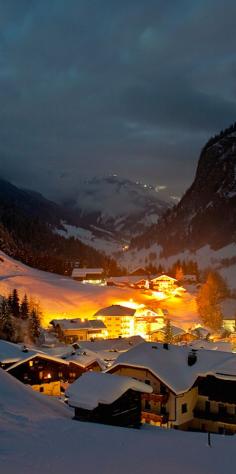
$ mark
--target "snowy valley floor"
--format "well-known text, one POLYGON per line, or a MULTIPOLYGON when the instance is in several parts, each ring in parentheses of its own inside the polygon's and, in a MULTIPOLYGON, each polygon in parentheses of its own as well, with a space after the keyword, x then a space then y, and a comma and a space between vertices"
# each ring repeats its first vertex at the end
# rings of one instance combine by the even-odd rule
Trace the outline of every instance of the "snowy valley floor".
POLYGON ((0 369, 0 473, 5 474, 66 474, 70 473, 101 474, 140 474, 144 473, 179 474, 229 474, 233 472, 233 463, 236 446, 236 436, 231 437, 216 435, 212 436, 212 448, 207 447, 207 434, 184 432, 147 427, 137 430, 118 428, 80 422, 72 420, 72 414, 71 410, 58 401, 34 392, 0 369))

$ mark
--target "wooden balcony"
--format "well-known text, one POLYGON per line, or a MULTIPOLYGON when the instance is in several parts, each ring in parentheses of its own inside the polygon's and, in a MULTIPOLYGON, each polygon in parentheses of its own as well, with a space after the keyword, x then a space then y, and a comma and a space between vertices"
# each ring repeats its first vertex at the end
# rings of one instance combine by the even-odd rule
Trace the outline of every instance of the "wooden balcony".
POLYGON ((157 423, 161 425, 166 424, 168 421, 168 415, 164 415, 156 414, 152 412, 146 411, 142 411, 141 414, 141 419, 143 423, 157 423))
POLYGON ((227 424, 236 424, 236 415, 225 413, 213 413, 209 411, 197 409, 194 409, 193 413, 195 418, 198 418, 212 421, 219 422, 227 424))
POLYGON ((144 393, 146 394, 142 394, 142 400, 150 402, 165 404, 166 404, 169 398, 169 394, 157 394, 153 393, 149 394, 150 393, 144 393))

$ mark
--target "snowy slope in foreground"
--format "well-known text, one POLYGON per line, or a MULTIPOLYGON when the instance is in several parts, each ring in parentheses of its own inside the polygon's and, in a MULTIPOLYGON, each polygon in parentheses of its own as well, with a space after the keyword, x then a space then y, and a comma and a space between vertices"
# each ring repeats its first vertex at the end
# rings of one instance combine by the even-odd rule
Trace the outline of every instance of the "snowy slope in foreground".
POLYGON ((219 474, 232 472, 232 466, 236 445, 236 437, 212 436, 212 448, 207 447, 207 435, 205 434, 165 430, 150 427, 137 430, 111 427, 100 425, 78 422, 71 419, 72 413, 58 401, 49 399, 42 395, 32 392, 9 375, 0 371, 0 406, 4 414, 0 426, 0 460, 1 472, 5 474, 56 474, 76 473, 97 474, 143 474, 156 472, 166 474, 219 474))

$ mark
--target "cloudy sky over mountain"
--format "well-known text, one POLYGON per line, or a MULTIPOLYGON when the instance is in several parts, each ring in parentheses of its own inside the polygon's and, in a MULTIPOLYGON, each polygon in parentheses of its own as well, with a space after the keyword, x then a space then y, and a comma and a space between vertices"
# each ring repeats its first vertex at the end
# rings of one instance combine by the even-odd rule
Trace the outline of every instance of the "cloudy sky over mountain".
POLYGON ((60 190, 63 194, 82 177, 112 173, 158 185, 167 185, 173 193, 181 194, 192 181, 200 149, 207 138, 236 120, 236 37, 235 28, 236 6, 235 0, 93 0, 0 0, 0 174, 18 184, 37 189, 51 196, 60 190))

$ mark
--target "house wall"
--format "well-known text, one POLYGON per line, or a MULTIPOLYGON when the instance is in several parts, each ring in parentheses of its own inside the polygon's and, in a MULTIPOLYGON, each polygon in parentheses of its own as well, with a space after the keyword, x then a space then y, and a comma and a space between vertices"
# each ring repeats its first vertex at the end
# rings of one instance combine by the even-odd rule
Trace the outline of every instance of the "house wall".
POLYGON ((228 331, 230 332, 234 332, 235 330, 236 324, 236 320, 234 319, 223 319, 223 328, 228 331))
POLYGON ((181 425, 190 421, 193 419, 193 409, 194 409, 197 402, 198 396, 198 389, 197 387, 193 387, 192 389, 182 395, 176 397, 176 419, 174 424, 173 422, 173 426, 176 425, 181 425), (182 408, 185 403, 187 407, 187 411, 184 413, 182 412, 182 408))
POLYGON ((152 413, 161 415, 162 414, 169 414, 169 419, 174 420, 175 418, 175 397, 165 385, 160 382, 149 370, 145 369, 141 369, 133 367, 123 366, 119 366, 116 368, 111 368, 110 372, 119 375, 132 377, 143 382, 148 384, 152 386, 154 394, 160 394, 165 390, 167 397, 167 401, 163 402, 158 402, 154 400, 150 400, 146 403, 146 398, 144 395, 142 398, 142 410, 144 411, 148 410, 152 413))
POLYGON ((27 361, 24 361, 16 367, 12 369, 9 369, 9 373, 14 376, 21 381, 26 384, 35 385, 54 382, 68 379, 68 364, 61 363, 50 359, 44 358, 38 356, 27 361))
POLYGON ((100 316, 96 319, 102 320, 106 326, 107 330, 107 337, 110 338, 118 338, 119 336, 124 337, 129 337, 134 335, 134 317, 132 316, 100 316))
POLYGON ((31 386, 34 391, 40 392, 46 395, 51 396, 60 396, 61 394, 61 383, 58 381, 55 382, 47 383, 46 384, 34 385, 31 386))
POLYGON ((128 427, 139 428, 141 423, 141 393, 129 389, 121 396, 111 404, 105 404, 99 403, 97 407, 92 410, 88 410, 77 407, 75 407, 75 419, 82 421, 86 421, 99 423, 117 426, 121 426, 128 427))

